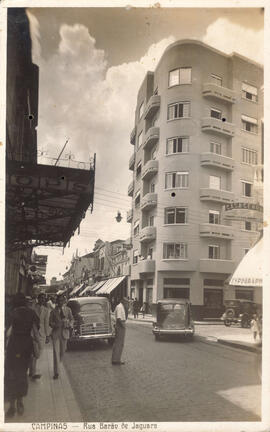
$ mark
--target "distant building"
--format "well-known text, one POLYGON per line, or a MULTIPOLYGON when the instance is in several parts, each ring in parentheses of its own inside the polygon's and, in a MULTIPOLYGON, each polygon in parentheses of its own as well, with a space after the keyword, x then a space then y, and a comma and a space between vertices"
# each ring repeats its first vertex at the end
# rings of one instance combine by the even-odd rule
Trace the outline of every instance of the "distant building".
POLYGON ((161 298, 182 297, 191 299, 194 318, 219 317, 227 295, 248 296, 256 301, 256 293, 241 288, 233 293, 224 289, 224 283, 234 270, 241 259, 257 240, 262 225, 246 213, 246 217, 236 220, 226 218, 225 205, 233 203, 261 204, 254 183, 254 168, 262 162, 263 68, 249 59, 237 54, 228 55, 196 40, 183 40, 170 45, 165 51, 154 72, 148 72, 138 92, 134 126, 130 139, 134 149, 129 161, 129 168, 134 174, 127 193, 132 199, 132 209, 128 212, 127 221, 131 223, 132 249, 130 294, 153 305, 161 298))

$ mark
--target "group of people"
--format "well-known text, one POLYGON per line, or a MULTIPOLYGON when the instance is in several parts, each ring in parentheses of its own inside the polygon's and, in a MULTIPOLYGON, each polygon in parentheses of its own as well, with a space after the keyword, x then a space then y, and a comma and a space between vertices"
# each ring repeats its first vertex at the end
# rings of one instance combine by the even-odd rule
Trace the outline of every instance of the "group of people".
POLYGON ((262 338, 262 316, 256 313, 252 315, 254 316, 253 317, 250 323, 251 327, 251 330, 253 334, 254 341, 256 342, 258 336, 258 341, 261 342, 262 338))
POLYGON ((55 299, 51 299, 47 302, 46 293, 40 293, 36 299, 27 298, 23 293, 17 293, 6 308, 5 323, 6 328, 5 361, 5 396, 9 401, 10 405, 6 414, 7 417, 14 417, 16 410, 19 415, 24 413, 23 397, 27 396, 28 386, 28 376, 33 380, 39 379, 42 375, 37 371, 38 361, 41 357, 46 343, 52 340, 53 350, 54 379, 58 379, 59 373, 59 364, 63 358, 69 336, 69 330, 73 325, 73 318, 71 310, 66 304, 66 296, 60 295, 55 299))

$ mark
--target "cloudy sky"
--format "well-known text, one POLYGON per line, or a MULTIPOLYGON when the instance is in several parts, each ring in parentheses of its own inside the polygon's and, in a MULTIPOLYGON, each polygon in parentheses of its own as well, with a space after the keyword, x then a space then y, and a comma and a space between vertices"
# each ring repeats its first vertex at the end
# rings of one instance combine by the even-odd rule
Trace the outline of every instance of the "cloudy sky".
MULTIPOLYGON (((110 241, 120 238, 127 239, 130 234, 130 224, 126 224, 126 213, 132 203, 127 195, 127 188, 132 178, 132 172, 128 170, 128 162, 134 148, 129 142, 129 136, 134 124, 134 114, 138 89, 147 71, 154 70, 166 47, 174 41, 185 38, 198 39, 227 53, 237 52, 263 64, 263 11, 259 8, 200 9, 196 8, 33 8, 28 10, 31 27, 33 45, 32 50, 33 60, 40 68, 38 148, 52 157, 57 157, 67 138, 70 140, 63 154, 71 153, 76 160, 87 161, 95 152, 97 159, 94 209, 92 214, 88 213, 81 226, 80 236, 75 236, 62 256, 62 250, 49 248, 39 250, 49 254, 49 259, 47 276, 49 280, 53 276, 61 277, 77 249, 80 256, 91 250, 97 238, 110 241), (121 224, 114 219, 119 209, 123 217, 121 224)), ((40 162, 47 163, 44 157, 40 162)))

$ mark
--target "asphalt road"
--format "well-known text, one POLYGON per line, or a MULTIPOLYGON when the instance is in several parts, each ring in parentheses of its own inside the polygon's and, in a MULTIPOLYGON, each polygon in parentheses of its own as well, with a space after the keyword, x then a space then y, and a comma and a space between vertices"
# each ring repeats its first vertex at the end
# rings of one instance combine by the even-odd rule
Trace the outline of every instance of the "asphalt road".
POLYGON ((260 421, 260 395, 261 389, 255 369, 255 354, 209 342, 206 343, 195 337, 193 342, 167 340, 156 343, 152 334, 150 325, 129 322, 127 326, 126 340, 123 357, 126 364, 122 366, 111 366, 111 347, 105 342, 98 341, 91 345, 81 345, 66 353, 65 366, 76 398, 81 410, 84 421, 91 422, 117 422, 124 421, 159 422, 172 421, 177 422, 192 421, 260 421))

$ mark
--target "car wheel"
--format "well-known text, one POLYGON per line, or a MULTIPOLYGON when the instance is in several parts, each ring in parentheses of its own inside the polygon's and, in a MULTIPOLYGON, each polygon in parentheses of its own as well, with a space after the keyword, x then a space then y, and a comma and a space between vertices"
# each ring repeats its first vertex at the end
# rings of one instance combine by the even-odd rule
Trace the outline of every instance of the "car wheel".
POLYGON ((250 324, 248 319, 247 317, 243 317, 241 323, 241 327, 244 328, 249 328, 250 324))
POLYGON ((235 314, 234 308, 233 310, 232 308, 227 310, 226 311, 226 316, 229 318, 234 318, 235 314))
POLYGON ((224 325, 229 327, 230 325, 231 327, 231 323, 232 324, 230 320, 226 319, 224 321, 224 325))

